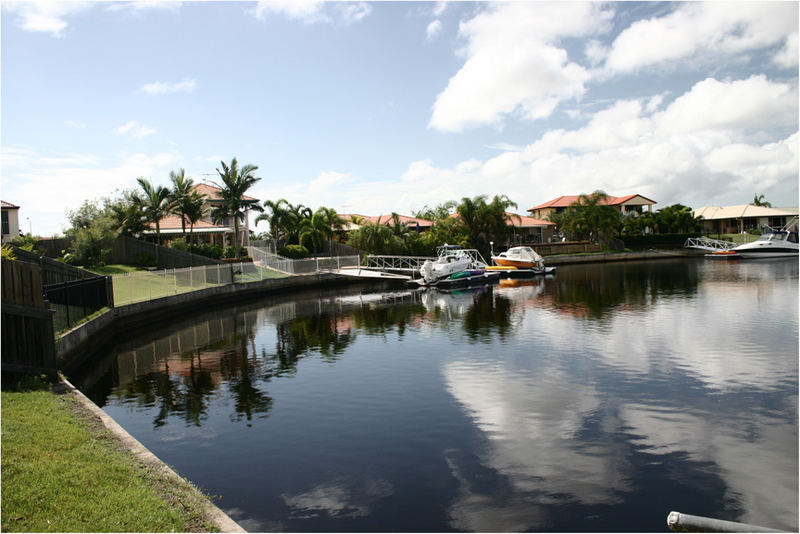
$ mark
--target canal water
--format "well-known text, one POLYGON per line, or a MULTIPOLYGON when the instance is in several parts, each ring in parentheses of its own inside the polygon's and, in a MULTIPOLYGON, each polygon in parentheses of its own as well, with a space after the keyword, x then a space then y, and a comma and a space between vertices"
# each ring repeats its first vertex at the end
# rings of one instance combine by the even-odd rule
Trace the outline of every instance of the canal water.
POLYGON ((797 531, 798 527, 798 264, 794 260, 731 262, 695 259, 642 262, 562 266, 554 276, 477 290, 442 292, 384 288, 307 292, 202 313, 120 340, 73 380, 96 403, 166 463, 218 499, 217 504, 250 531, 665 531, 668 512, 674 511, 797 531))

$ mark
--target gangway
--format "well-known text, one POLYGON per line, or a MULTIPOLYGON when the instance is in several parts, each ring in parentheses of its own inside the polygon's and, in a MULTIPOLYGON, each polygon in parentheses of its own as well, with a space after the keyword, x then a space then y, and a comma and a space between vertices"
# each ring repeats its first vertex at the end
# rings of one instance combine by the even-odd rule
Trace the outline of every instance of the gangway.
POLYGON ((435 261, 436 257, 414 256, 378 255, 369 255, 365 257, 364 264, 360 267, 363 269, 382 271, 397 272, 413 274, 418 272, 423 263, 427 260, 435 261))
POLYGON ((697 237, 695 238, 688 238, 683 246, 686 248, 693 248, 712 252, 719 251, 729 251, 738 245, 733 242, 713 239, 705 237, 697 237))

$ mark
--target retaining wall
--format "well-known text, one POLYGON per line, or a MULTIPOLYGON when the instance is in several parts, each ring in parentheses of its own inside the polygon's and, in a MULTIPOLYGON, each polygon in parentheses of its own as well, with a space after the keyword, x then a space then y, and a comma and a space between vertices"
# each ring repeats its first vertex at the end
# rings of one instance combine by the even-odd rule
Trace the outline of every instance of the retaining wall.
POLYGON ((190 313, 203 306, 213 306, 255 298, 266 295, 298 290, 352 283, 353 278, 331 273, 314 274, 253 282, 229 284, 116 307, 100 316, 77 327, 61 337, 56 343, 56 356, 59 369, 66 369, 79 364, 92 351, 86 350, 90 345, 96 347, 123 331, 171 319, 183 313, 190 313))

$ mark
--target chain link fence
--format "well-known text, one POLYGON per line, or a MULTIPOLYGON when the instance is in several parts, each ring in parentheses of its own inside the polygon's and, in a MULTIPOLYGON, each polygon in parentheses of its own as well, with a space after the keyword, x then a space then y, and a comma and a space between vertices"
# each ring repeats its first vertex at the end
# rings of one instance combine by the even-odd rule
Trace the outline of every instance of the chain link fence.
POLYGON ((197 290, 234 283, 243 283, 323 272, 337 271, 341 269, 359 266, 359 257, 355 256, 296 260, 287 259, 249 246, 248 253, 255 261, 229 264, 222 264, 156 271, 138 271, 113 276, 114 305, 122 305, 145 301, 197 290))

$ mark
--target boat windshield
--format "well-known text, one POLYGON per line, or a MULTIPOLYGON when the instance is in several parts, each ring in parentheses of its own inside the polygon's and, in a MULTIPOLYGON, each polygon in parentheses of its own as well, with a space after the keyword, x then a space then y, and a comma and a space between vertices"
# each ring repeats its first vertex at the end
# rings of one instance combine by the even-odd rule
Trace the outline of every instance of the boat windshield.
POLYGON ((758 241, 786 241, 788 234, 788 232, 772 231, 763 234, 759 237, 758 241))

